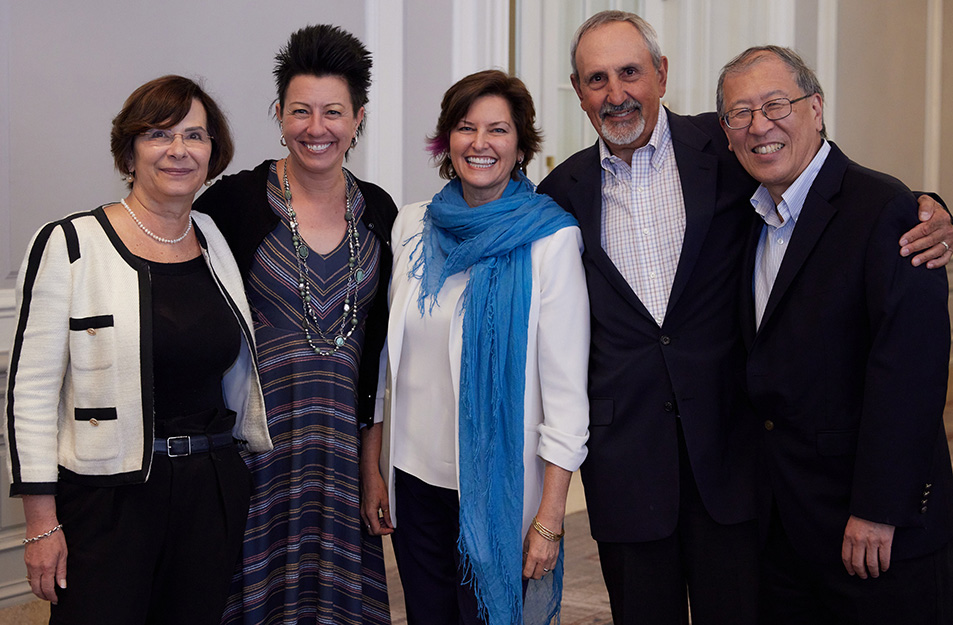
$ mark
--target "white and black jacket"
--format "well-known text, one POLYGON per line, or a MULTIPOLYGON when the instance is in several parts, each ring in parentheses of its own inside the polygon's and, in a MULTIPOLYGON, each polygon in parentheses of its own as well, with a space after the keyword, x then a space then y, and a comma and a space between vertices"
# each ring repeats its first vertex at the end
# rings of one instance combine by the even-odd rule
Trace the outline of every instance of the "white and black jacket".
MULTIPOLYGON (((153 399, 151 287, 149 266, 124 247, 101 207, 46 224, 34 236, 21 267, 16 286, 17 320, 8 373, 7 404, 4 412, 12 495, 55 494, 58 478, 99 487, 143 482, 148 478, 153 454, 153 399)), ((223 378, 223 393, 227 407, 237 413, 233 436, 253 452, 271 449, 260 382, 258 378, 251 319, 240 273, 223 238, 209 217, 193 211, 193 219, 203 255, 218 286, 243 330, 243 347, 238 358, 223 378)))

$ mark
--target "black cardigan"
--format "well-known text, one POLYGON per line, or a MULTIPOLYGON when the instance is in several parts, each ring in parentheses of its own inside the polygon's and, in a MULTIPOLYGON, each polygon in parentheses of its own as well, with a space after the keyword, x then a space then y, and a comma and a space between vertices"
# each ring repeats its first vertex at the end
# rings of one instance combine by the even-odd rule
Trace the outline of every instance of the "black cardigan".
MULTIPOLYGON (((253 258, 265 236, 275 229, 280 222, 279 216, 270 208, 267 197, 267 181, 272 160, 266 160, 255 168, 224 177, 201 195, 194 203, 194 208, 211 216, 229 244, 246 284, 253 258)), ((392 227, 397 214, 397 208, 391 197, 375 184, 356 180, 365 201, 362 224, 381 241, 380 277, 377 290, 367 318, 357 386, 358 399, 357 414, 359 424, 370 425, 373 420, 379 370, 380 355, 386 336, 388 312, 387 295, 393 261, 390 242, 392 227)))

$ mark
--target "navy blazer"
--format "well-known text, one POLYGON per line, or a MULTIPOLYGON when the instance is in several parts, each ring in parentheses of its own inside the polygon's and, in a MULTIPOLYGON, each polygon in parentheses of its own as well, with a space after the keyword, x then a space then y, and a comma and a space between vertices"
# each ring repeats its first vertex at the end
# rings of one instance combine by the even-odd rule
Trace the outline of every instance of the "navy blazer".
POLYGON ((946 272, 916 268, 896 252, 900 236, 918 222, 916 197, 898 180, 855 164, 832 143, 832 149, 807 195, 766 307, 760 328, 755 330, 752 282, 757 242, 764 223, 756 214, 752 219, 745 260, 745 280, 742 290, 743 335, 748 349, 747 381, 761 431, 764 484, 763 515, 768 514, 772 494, 787 534, 798 552, 817 561, 839 561, 844 530, 849 516, 897 526, 891 555, 896 560, 930 553, 948 541, 953 530, 953 473, 942 417, 946 396, 950 340, 946 272))
POLYGON ((676 530, 679 502, 679 457, 676 419, 680 416, 694 476, 706 508, 715 520, 726 525, 755 517, 754 451, 757 432, 743 393, 744 349, 740 334, 738 295, 744 241, 750 224, 750 197, 756 186, 727 148, 727 141, 714 114, 686 117, 668 113, 686 212, 686 231, 664 323, 660 328, 601 247, 601 169, 597 144, 572 156, 544 179, 537 190, 548 194, 578 219, 585 245, 583 258, 591 304, 591 345, 589 374, 590 424, 589 455, 582 469, 593 538, 608 542, 642 542, 668 537, 676 530))

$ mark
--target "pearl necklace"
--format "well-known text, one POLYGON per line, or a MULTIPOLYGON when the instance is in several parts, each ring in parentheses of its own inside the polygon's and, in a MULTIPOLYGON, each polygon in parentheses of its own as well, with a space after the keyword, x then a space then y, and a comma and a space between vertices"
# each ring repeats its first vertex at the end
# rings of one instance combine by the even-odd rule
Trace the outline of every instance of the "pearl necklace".
POLYGON ((147 228, 139 219, 123 198, 119 201, 135 222, 143 232, 153 239, 161 243, 168 244, 176 244, 184 240, 191 230, 192 226, 191 211, 187 227, 183 234, 174 239, 166 238, 157 235, 147 228))
POLYGON ((330 356, 337 352, 353 334, 358 325, 358 284, 364 279, 364 271, 359 267, 360 241, 355 219, 351 210, 350 197, 346 191, 346 205, 345 218, 347 225, 346 238, 349 248, 348 271, 343 307, 343 313, 339 321, 330 326, 340 325, 337 331, 331 339, 321 330, 320 321, 311 304, 309 270, 306 261, 310 251, 300 235, 296 214, 292 206, 292 197, 288 175, 288 163, 286 159, 283 174, 284 198, 289 217, 289 223, 298 271, 298 287, 304 314, 302 325, 308 344, 315 353, 321 356, 330 356), (319 339, 325 346, 316 345, 311 332, 312 325, 316 331, 319 339))

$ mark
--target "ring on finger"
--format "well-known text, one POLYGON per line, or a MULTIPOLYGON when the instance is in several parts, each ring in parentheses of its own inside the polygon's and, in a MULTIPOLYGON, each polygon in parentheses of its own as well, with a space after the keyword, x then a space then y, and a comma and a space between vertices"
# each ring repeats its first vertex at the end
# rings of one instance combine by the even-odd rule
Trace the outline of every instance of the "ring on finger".
POLYGON ((942 241, 941 239, 940 244, 941 244, 945 247, 946 251, 948 251, 950 250, 950 246, 946 241, 942 241))
POLYGON ((543 572, 546 573, 551 572, 551 569, 546 568, 542 568, 543 572))

